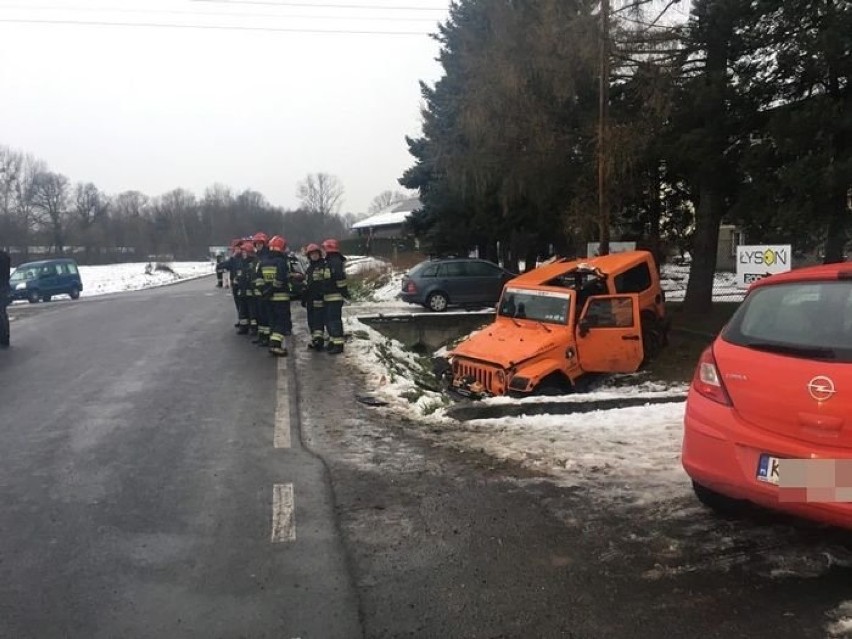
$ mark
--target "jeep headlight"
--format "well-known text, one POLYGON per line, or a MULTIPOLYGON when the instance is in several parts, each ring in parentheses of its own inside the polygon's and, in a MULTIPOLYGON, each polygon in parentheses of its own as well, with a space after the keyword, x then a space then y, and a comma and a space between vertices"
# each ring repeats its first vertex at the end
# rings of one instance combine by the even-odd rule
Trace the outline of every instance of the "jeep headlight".
POLYGON ((24 282, 20 282, 22 283, 17 284, 15 288, 15 290, 24 290, 27 288, 27 284, 24 282))

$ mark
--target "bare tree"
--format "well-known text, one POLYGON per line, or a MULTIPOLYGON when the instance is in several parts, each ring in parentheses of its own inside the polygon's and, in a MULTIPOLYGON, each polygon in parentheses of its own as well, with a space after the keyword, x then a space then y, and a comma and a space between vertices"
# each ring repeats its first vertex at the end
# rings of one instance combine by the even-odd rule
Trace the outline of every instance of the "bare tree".
POLYGON ((297 189, 297 195, 301 201, 303 208, 311 212, 319 214, 323 217, 338 212, 343 200, 344 188, 338 177, 322 172, 314 174, 309 174, 304 181, 300 182, 297 189))
POLYGON ((79 240, 85 248, 87 259, 90 255, 92 248, 101 240, 106 239, 97 235, 103 235, 102 226, 107 219, 109 204, 108 198, 92 183, 78 183, 75 188, 75 199, 74 206, 75 224, 79 240))
POLYGON ((383 209, 388 207, 393 204, 401 202, 412 196, 410 196, 400 191, 387 190, 374 197, 368 209, 368 213, 373 214, 377 213, 383 209))
POLYGON ((33 176, 31 198, 32 205, 37 213, 39 223, 48 228, 51 235, 52 246, 58 254, 63 254, 65 243, 66 219, 68 214, 69 192, 69 180, 63 175, 52 172, 40 172, 33 176))

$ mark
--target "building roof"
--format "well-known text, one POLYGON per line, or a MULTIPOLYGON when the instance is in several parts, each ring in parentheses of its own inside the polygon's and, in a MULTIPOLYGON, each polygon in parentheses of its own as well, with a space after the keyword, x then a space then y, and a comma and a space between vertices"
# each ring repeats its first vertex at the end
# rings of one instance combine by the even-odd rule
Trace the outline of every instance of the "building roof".
POLYGON ((402 225, 411 215, 415 211, 422 207, 419 198, 414 197, 392 204, 373 215, 353 224, 352 229, 365 229, 381 227, 402 225))

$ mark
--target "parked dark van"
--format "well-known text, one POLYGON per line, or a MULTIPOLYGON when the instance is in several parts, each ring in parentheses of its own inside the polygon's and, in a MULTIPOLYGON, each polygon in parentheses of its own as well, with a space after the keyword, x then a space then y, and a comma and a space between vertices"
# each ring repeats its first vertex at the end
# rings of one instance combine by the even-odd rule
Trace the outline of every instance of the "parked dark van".
POLYGON ((12 274, 9 281, 12 300, 27 300, 31 303, 42 301, 50 301, 52 297, 59 295, 67 295, 72 299, 77 299, 83 289, 83 285, 76 262, 72 259, 62 258, 26 263, 18 266, 12 274))

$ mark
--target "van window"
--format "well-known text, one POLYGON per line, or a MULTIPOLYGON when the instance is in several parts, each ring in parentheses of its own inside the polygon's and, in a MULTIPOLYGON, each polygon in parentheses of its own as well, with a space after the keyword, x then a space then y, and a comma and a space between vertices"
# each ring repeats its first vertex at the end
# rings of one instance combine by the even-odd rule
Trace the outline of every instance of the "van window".
POLYGON ((78 269, 75 263, 69 263, 66 265, 69 273, 74 275, 78 274, 78 269))
POLYGON ((632 268, 614 277, 616 293, 639 293, 645 291, 651 287, 652 281, 650 270, 647 263, 643 263, 632 268))

